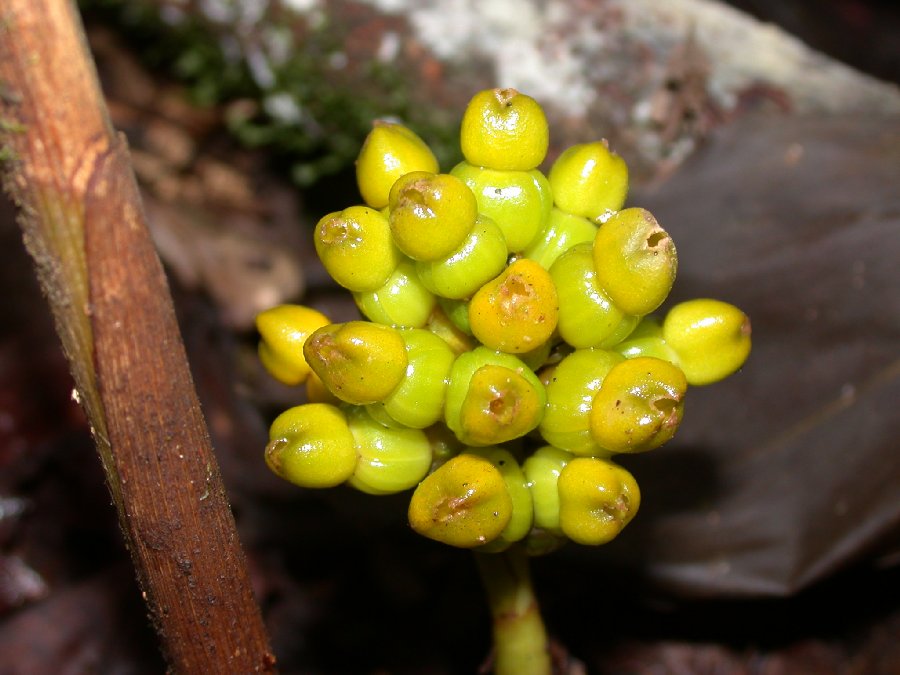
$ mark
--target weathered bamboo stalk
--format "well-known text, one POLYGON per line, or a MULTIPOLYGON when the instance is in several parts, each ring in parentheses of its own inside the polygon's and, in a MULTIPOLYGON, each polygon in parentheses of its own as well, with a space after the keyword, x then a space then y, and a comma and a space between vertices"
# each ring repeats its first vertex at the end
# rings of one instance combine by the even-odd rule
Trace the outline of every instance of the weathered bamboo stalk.
POLYGON ((165 277, 148 233, 125 142, 111 126, 75 5, 71 0, 6 0, 0 7, 0 138, 5 184, 21 210, 21 226, 74 376, 78 395, 88 415, 123 532, 164 653, 173 672, 271 672, 275 667, 258 606, 253 598, 244 556, 195 393, 165 277))

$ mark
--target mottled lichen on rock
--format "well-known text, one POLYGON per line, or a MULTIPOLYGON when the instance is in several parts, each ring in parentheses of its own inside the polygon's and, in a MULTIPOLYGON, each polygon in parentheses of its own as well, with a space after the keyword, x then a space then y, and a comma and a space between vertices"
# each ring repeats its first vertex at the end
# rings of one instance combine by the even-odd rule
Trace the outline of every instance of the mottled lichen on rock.
POLYGON ((146 64, 169 74, 185 83, 191 100, 201 106, 223 106, 226 127, 243 144, 268 150, 278 164, 286 165, 295 183, 305 187, 351 166, 374 118, 398 118, 425 138, 443 165, 453 165, 459 158, 452 119, 418 112, 411 91, 416 79, 404 76, 400 68, 381 62, 377 48, 348 55, 347 48, 356 38, 351 20, 337 21, 312 5, 307 8, 262 3, 251 22, 246 7, 226 15, 205 9, 189 10, 169 2, 125 2, 121 0, 82 0, 80 4, 87 18, 116 26, 126 33, 146 64))

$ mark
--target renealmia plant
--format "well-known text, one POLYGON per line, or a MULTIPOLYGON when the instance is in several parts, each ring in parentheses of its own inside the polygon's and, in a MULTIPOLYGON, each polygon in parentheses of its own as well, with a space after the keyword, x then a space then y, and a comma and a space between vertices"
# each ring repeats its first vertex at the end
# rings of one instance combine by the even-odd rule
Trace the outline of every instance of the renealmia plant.
POLYGON ((675 304, 661 319, 652 315, 664 302, 674 282, 678 256, 672 239, 648 210, 624 207, 628 183, 627 166, 602 140, 564 150, 545 176, 538 168, 547 153, 549 129, 539 103, 512 88, 478 92, 463 114, 460 138, 464 161, 444 174, 426 143, 402 125, 377 121, 358 155, 357 180, 364 203, 322 217, 314 232, 316 251, 336 282, 351 292, 365 320, 333 324, 319 312, 300 306, 278 306, 258 316, 261 360, 274 377, 292 386, 307 382, 307 402, 285 411, 272 424, 265 459, 276 474, 304 488, 346 485, 374 495, 413 490, 407 511, 410 527, 426 537, 475 552, 494 618, 495 671, 501 675, 551 672, 546 634, 529 581, 527 556, 547 553, 569 541, 585 545, 602 545, 614 539, 636 514, 642 497, 634 477, 612 459, 617 454, 649 451, 670 440, 680 425, 687 386, 711 384, 738 370, 750 352, 750 323, 742 311, 722 301, 702 299, 675 304))

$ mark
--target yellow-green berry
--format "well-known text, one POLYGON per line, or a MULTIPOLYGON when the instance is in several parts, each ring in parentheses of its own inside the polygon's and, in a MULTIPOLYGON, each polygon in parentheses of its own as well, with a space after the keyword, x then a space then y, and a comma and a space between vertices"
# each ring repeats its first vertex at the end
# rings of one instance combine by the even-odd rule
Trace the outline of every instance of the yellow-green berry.
POLYGON ((345 402, 360 405, 382 401, 397 388, 406 373, 407 361, 405 344, 398 330, 390 327, 363 321, 353 321, 344 323, 328 325, 317 330, 308 338, 304 346, 304 354, 307 361, 331 393, 345 402))
POLYGON ((677 255, 673 241, 648 210, 638 208, 630 208, 617 212, 600 226, 594 239, 593 252, 597 283, 624 314, 641 316, 651 313, 663 302, 668 295, 674 282, 677 268, 677 255))
POLYGON ((662 334, 666 344, 678 355, 678 362, 685 374, 689 383, 693 385, 706 385, 720 380, 735 372, 744 364, 751 350, 751 326, 749 317, 737 307, 722 301, 707 299, 697 299, 674 305, 666 315, 662 325, 662 334))
POLYGON ((495 445, 523 436, 537 427, 544 412, 546 397, 543 387, 533 372, 519 359, 512 355, 493 351, 482 346, 457 357, 451 370, 445 406, 445 423, 464 444, 475 446, 495 445))
POLYGON ((506 267, 507 255, 507 244, 500 228, 489 218, 479 215, 474 226, 460 247, 445 257, 434 261, 419 261, 416 265, 416 271, 426 288, 437 295, 452 299, 461 299, 469 297, 485 283, 499 274, 506 267))
POLYGON ((478 212, 493 219, 503 231, 509 252, 518 252, 529 246, 542 231, 549 216, 553 203, 549 182, 539 170, 523 171, 507 171, 475 166, 464 161, 453 168, 451 174, 461 179, 474 194, 478 207, 478 212))
POLYGON ((596 458, 575 458, 566 464, 560 472, 557 486, 559 494, 559 523, 562 530, 572 541, 586 545, 602 545, 615 538, 637 513, 640 505, 640 491, 632 475, 625 469, 607 460, 596 458))
POLYGON ((534 99, 512 88, 484 90, 475 95, 470 101, 464 113, 461 125, 460 138, 462 154, 470 164, 500 170, 528 171, 537 167, 545 158, 549 143, 549 128, 543 109, 534 99))
POLYGON ((381 406, 390 417, 401 425, 418 429, 422 429, 436 423, 443 418, 443 414, 446 391, 449 381, 449 373, 455 358, 454 353, 444 340, 425 329, 408 329, 400 331, 407 353, 407 366, 405 375, 399 386, 380 403, 372 404, 374 406, 381 406))
POLYGON ((617 364, 607 374, 593 400, 590 412, 590 429, 592 437, 601 446, 615 453, 641 452, 656 448, 671 439, 681 422, 687 382, 681 369, 667 361, 651 357, 636 357, 617 364))
POLYGON ((356 162, 356 174, 359 190, 366 204, 376 209, 381 209, 388 204, 390 190, 396 180, 405 174, 415 171, 438 172, 438 163, 433 153, 422 139, 410 129, 400 124, 377 119, 366 138, 356 162))
POLYGON ((375 209, 363 206, 351 206, 342 211, 329 214, 320 219, 314 231, 314 242, 317 253, 325 268, 337 283, 350 291, 359 292, 373 291, 384 285, 401 260, 401 255, 393 242, 389 222, 382 213, 375 209))
POLYGON ((679 358, 672 348, 664 341, 662 334, 662 320, 655 316, 648 316, 641 319, 636 328, 622 341, 610 348, 628 358, 633 358, 641 356, 646 356, 659 358, 679 366, 679 358))
POLYGON ((464 453, 448 460, 422 481, 411 496, 408 511, 408 520, 413 530, 428 538, 461 548, 472 548, 486 544, 497 538, 508 525, 512 516, 513 506, 503 475, 492 462, 482 457, 464 453))
POLYGON ((541 435, 547 443, 581 456, 607 454, 607 450, 595 440, 590 431, 590 414, 594 398, 610 370, 624 359, 614 352, 598 349, 579 349, 564 357, 553 369, 546 387, 547 406, 539 428, 541 435))
POLYGON ((537 448, 523 463, 523 469, 533 500, 535 527, 553 534, 561 534, 559 519, 559 504, 558 480, 562 469, 575 458, 570 452, 548 445, 537 448))
POLYGON ((348 429, 353 437, 355 450, 358 458, 351 476, 347 481, 349 486, 370 494, 391 494, 413 488, 426 476, 431 466, 432 458, 431 446, 427 437, 422 430, 402 427, 386 427, 372 418, 364 408, 352 407, 347 410, 348 429))
POLYGON ((554 207, 551 211, 542 231, 522 253, 523 257, 533 259, 548 271, 560 256, 577 244, 592 242, 596 236, 597 226, 592 222, 584 217, 571 214, 554 207))
POLYGON ((495 465, 503 477, 512 502, 512 513, 509 523, 495 540, 485 546, 483 550, 490 552, 496 552, 504 550, 513 543, 523 539, 531 529, 533 524, 533 503, 531 493, 523 471, 519 463, 509 450, 498 446, 465 449, 466 453, 485 458, 495 465))
POLYGON ((365 317, 374 322, 396 327, 419 328, 425 326, 436 304, 435 296, 423 285, 415 270, 415 263, 408 258, 403 258, 383 286, 372 291, 352 293, 355 303, 365 317))
POLYGON ((324 488, 336 486, 350 478, 356 465, 357 456, 353 437, 350 432, 345 415, 335 406, 322 403, 308 403, 288 409, 274 420, 269 431, 270 440, 265 451, 265 461, 272 471, 281 477, 299 486, 309 488, 324 488))
POLYGON ((566 212, 601 222, 610 214, 622 208, 628 192, 628 171, 624 160, 610 150, 606 139, 597 142, 575 145, 563 151, 551 167, 548 177, 556 206, 566 212))
POLYGON ((319 328, 329 324, 329 319, 323 314, 311 308, 299 305, 283 304, 262 312, 256 316, 256 326, 261 338, 258 350, 261 362, 269 373, 284 384, 295 385, 303 383, 309 375, 311 370, 303 354, 303 345, 310 334, 319 328))
POLYGON ((639 322, 639 317, 626 314, 617 307, 598 283, 593 258, 591 243, 582 243, 571 248, 557 259, 548 272, 558 291, 559 305, 558 333, 567 343, 576 348, 600 347, 605 348, 616 344, 629 335, 639 322))
POLYGON ((389 219, 391 232, 395 243, 400 250, 414 260, 433 261, 446 257, 458 248, 470 233, 475 223, 478 212, 475 196, 462 180, 449 174, 440 174, 425 172, 414 172, 400 177, 391 189, 389 219))

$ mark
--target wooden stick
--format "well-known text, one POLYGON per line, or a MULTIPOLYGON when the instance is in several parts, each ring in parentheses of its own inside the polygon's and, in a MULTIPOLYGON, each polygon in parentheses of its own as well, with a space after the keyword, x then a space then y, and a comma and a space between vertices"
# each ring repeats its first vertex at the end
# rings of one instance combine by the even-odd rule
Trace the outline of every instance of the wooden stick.
POLYGON ((111 127, 75 4, 69 0, 5 0, 0 8, 0 146, 6 187, 20 207, 24 237, 51 307, 76 383, 77 391, 91 423, 106 477, 144 596, 171 670, 178 673, 219 672, 236 673, 273 672, 275 662, 251 587, 243 553, 192 382, 164 273, 149 237, 125 142, 111 127))

